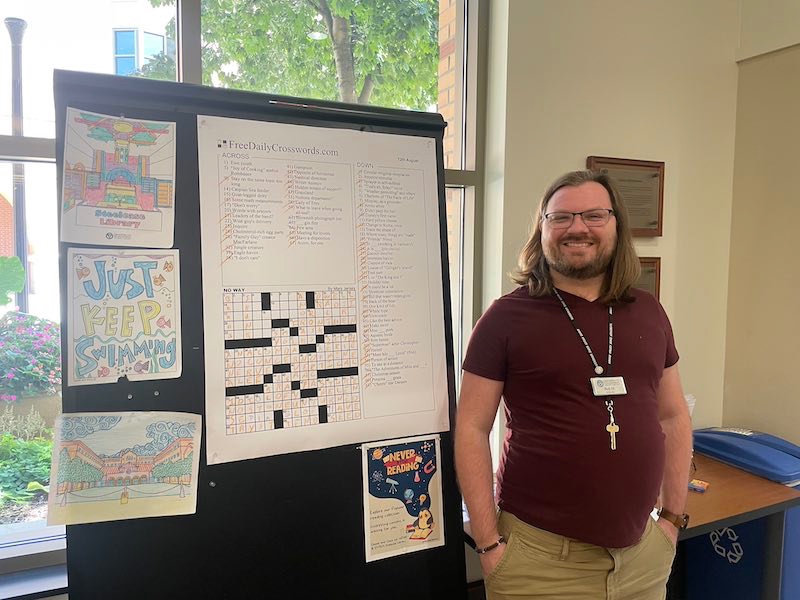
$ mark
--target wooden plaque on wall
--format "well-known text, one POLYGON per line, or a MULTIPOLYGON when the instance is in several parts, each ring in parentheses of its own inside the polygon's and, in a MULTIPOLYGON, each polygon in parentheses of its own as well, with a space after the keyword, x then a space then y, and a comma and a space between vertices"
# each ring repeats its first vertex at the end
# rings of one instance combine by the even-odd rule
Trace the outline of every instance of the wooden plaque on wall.
POLYGON ((660 286, 660 257, 640 257, 639 259, 641 266, 641 275, 634 286, 649 292, 659 300, 660 286))
POLYGON ((588 169, 606 172, 615 183, 627 206, 633 237, 658 237, 662 235, 663 198, 664 182, 664 162, 638 160, 593 156, 588 156, 586 163, 588 169))

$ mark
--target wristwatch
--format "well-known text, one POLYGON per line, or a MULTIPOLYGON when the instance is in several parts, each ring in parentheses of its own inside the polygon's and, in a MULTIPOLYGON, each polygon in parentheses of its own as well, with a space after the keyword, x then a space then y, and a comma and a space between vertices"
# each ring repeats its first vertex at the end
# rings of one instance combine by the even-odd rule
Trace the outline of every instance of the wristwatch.
POLYGON ((671 512, 662 507, 658 511, 659 518, 662 518, 673 524, 678 530, 684 530, 687 528, 689 521, 689 515, 685 513, 679 515, 671 512))

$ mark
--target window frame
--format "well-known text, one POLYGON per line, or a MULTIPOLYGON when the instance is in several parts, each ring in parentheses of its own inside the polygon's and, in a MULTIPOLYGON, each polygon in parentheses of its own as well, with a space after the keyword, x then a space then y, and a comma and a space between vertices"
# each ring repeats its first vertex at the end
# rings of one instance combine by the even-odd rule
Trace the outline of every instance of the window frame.
MULTIPOLYGON (((65 527, 61 525, 56 526, 46 525, 35 530, 27 530, 5 535, 0 543, 0 585, 4 576, 22 571, 66 565, 66 550, 65 527)), ((0 135, 0 161, 14 163, 44 163, 55 164, 55 143, 54 139, 6 135, 0 135)), ((29 292, 27 284, 23 292, 26 297, 29 292)))
MULTIPOLYGON (((456 364, 459 374, 464 349, 472 327, 482 312, 482 234, 485 161, 483 149, 485 139, 486 71, 488 51, 489 0, 457 0, 457 19, 460 24, 457 40, 458 63, 462 71, 462 103, 460 112, 462 168, 444 170, 445 187, 462 188, 460 256, 458 268, 461 278, 460 331, 454 331, 454 348, 456 364)), ((25 551, 10 555, 8 549, 21 543, 11 542, 0 546, 0 576, 21 571, 56 566, 66 566, 65 527, 49 525, 30 538, 25 551)), ((201 0, 176 0, 176 48, 177 82, 202 84, 201 41, 201 0)), ((40 162, 55 163, 55 139, 28 136, 0 135, 0 160, 14 162, 40 162)), ((132 56, 116 54, 116 35, 118 31, 133 31, 135 47, 133 57, 138 69, 140 64, 139 29, 115 28, 112 32, 113 61, 112 72, 116 73, 116 58, 132 56)), ((492 444, 492 453, 496 456, 499 445, 496 434, 492 444)))
POLYGON ((144 65, 148 59, 166 53, 167 37, 161 34, 151 32, 146 30, 142 32, 142 65, 144 65), (147 44, 148 36, 151 38, 159 38, 161 43, 161 49, 154 54, 148 54, 147 44))
POLYGON ((113 74, 118 75, 127 76, 132 73, 120 73, 117 68, 118 60, 123 59, 133 58, 134 68, 132 72, 134 72, 140 67, 139 54, 139 50, 138 29, 132 28, 114 28, 112 31, 113 57, 113 74), (117 37, 121 33, 131 33, 133 38, 133 54, 118 52, 117 37))

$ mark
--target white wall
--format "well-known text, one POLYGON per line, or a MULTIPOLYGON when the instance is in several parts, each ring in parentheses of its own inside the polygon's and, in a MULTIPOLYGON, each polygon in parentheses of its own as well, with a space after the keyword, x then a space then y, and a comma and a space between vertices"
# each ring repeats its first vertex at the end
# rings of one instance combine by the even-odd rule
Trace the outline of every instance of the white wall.
POLYGON ((681 358, 680 364, 685 390, 696 395, 695 427, 721 424, 737 75, 734 57, 739 28, 736 0, 649 2, 618 0, 612 2, 501 0, 492 3, 493 15, 490 66, 506 65, 505 78, 490 72, 488 119, 490 130, 487 139, 487 205, 484 290, 508 292, 513 286, 504 274, 513 268, 541 193, 554 178, 567 171, 584 167, 588 154, 665 161, 664 237, 636 242, 641 255, 662 256, 661 299, 673 322, 681 358), (502 172, 494 163, 502 157, 502 172))
POLYGON ((797 276, 799 263, 797 248, 800 207, 796 177, 797 141, 800 136, 800 114, 797 109, 800 97, 800 45, 746 61, 740 65, 732 225, 727 350, 726 354, 724 424, 758 429, 778 435, 800 444, 800 344, 800 320, 797 313, 800 302, 800 280, 797 276))
POLYGON ((739 44, 736 54, 737 60, 742 60, 791 46, 800 43, 800 3, 796 0, 740 0, 741 20, 741 26, 739 44))

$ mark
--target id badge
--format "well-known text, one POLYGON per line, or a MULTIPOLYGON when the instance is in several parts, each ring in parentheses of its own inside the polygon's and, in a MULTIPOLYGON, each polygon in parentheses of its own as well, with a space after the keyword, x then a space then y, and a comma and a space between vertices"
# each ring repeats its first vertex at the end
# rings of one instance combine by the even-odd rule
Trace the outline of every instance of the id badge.
POLYGON ((609 396, 626 395, 627 391, 623 376, 614 376, 612 377, 594 377, 590 378, 592 388, 594 396, 609 396))

